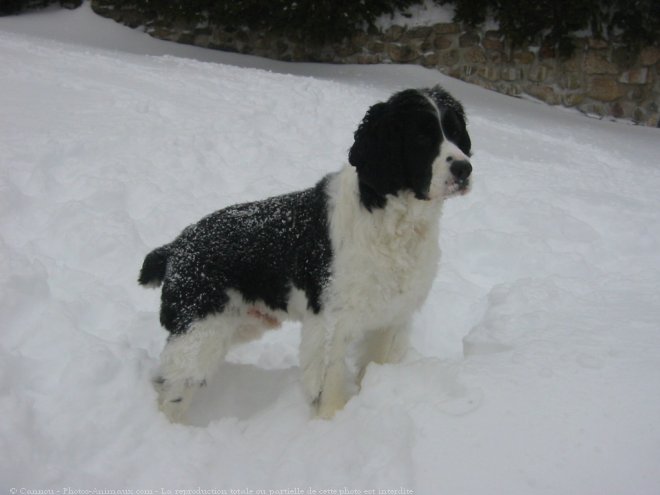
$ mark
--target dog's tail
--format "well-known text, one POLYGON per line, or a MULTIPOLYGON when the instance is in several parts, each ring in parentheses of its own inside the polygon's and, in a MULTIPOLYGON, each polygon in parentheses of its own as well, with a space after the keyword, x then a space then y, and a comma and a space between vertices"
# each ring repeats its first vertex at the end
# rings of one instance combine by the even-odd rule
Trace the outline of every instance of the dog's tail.
POLYGON ((168 245, 166 245, 155 249, 146 256, 141 269, 138 280, 139 284, 145 286, 156 287, 160 286, 165 276, 169 252, 168 245))

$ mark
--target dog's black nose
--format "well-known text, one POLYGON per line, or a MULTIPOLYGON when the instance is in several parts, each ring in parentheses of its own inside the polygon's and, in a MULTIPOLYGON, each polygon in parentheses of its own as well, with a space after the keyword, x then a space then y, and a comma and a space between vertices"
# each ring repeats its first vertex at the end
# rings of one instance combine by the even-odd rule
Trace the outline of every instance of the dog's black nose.
POLYGON ((450 167, 450 171, 455 177, 458 182, 465 182, 470 175, 472 171, 472 167, 469 161, 464 160, 462 161, 454 161, 450 167))

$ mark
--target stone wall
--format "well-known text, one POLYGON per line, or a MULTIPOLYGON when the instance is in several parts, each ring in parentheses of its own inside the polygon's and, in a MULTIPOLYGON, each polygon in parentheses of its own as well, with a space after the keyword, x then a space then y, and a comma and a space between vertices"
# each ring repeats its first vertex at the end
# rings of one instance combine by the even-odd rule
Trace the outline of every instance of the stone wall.
POLYGON ((358 32, 353 37, 334 44, 314 45, 292 37, 285 38, 269 33, 225 29, 220 26, 192 24, 182 19, 170 24, 155 19, 144 19, 130 7, 115 8, 110 0, 92 0, 92 6, 97 13, 133 27, 144 25, 147 33, 157 38, 221 50, 257 55, 278 60, 368 64, 381 63, 414 64, 436 69, 445 74, 509 95, 519 97, 526 95, 551 104, 575 108, 591 116, 623 118, 644 125, 660 127, 660 47, 647 47, 633 55, 619 40, 608 41, 587 37, 575 37, 576 50, 570 58, 561 58, 551 46, 530 46, 512 49, 498 31, 467 28, 457 23, 440 23, 430 26, 408 28, 393 26, 385 31, 358 32))

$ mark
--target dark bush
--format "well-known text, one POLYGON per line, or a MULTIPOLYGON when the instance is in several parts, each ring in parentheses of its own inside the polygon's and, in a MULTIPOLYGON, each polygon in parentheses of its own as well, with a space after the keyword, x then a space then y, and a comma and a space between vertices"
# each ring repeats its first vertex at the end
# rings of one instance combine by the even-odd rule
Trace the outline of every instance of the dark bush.
POLYGON ((612 11, 611 22, 613 27, 623 30, 623 39, 630 45, 637 49, 642 45, 660 45, 660 0, 634 0, 625 2, 622 0, 616 0, 616 8, 612 11))
POLYGON ((79 6, 82 4, 82 0, 0 0, 0 16, 16 14, 27 10, 43 8, 51 4, 58 3, 67 8, 74 8, 79 6))
POLYGON ((211 23, 233 28, 246 27, 250 29, 271 30, 318 41, 339 39, 373 23, 379 15, 392 12, 397 9, 404 9, 420 0, 263 0, 135 0, 134 2, 143 13, 167 20, 185 19, 191 21, 208 19, 211 23))
POLYGON ((561 55, 569 55, 574 48, 570 39, 570 34, 583 29, 591 29, 595 36, 609 38, 618 30, 622 31, 622 39, 634 50, 643 45, 658 44, 660 40, 660 0, 539 0, 532 2, 525 0, 436 0, 439 4, 452 3, 455 7, 455 20, 478 26, 490 14, 499 22, 501 31, 514 45, 532 41, 539 41, 557 46, 561 55))

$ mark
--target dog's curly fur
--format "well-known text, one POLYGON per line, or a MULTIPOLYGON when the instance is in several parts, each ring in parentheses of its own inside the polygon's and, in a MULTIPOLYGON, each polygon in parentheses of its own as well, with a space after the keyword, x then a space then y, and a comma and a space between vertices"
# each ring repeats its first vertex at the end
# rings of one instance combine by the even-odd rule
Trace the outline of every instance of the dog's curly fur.
POLYGON ((368 362, 397 362, 406 350, 411 315, 423 304, 434 278, 439 258, 438 233, 442 203, 446 197, 469 190, 471 142, 462 105, 439 86, 431 89, 402 91, 370 108, 356 131, 347 166, 321 180, 314 188, 252 203, 241 204, 220 210, 187 227, 174 241, 151 252, 146 256, 138 281, 145 286, 162 286, 161 323, 170 333, 155 382, 161 408, 173 422, 182 420, 195 388, 205 383, 233 343, 254 339, 286 318, 302 321, 300 364, 305 392, 319 416, 329 418, 347 401, 346 378, 355 367, 354 381, 358 383, 368 362), (358 361, 353 368, 346 365, 347 349, 359 344, 358 361))

